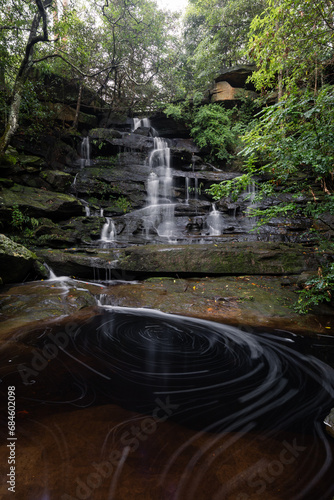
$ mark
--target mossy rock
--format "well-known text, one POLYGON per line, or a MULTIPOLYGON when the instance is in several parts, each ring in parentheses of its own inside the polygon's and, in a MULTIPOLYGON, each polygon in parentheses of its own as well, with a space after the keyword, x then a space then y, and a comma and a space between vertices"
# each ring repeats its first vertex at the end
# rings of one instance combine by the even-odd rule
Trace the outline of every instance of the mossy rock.
POLYGON ((60 192, 68 192, 69 189, 73 181, 73 177, 69 174, 59 170, 47 170, 40 173, 40 177, 48 183, 55 191, 60 192))
POLYGON ((35 254, 22 245, 16 243, 9 238, 2 234, 0 234, 0 275, 4 283, 12 283, 19 282, 26 279, 29 275, 33 278, 38 277, 47 277, 47 271, 35 254))
POLYGON ((55 221, 64 220, 76 215, 82 215, 84 210, 82 205, 74 196, 62 193, 57 193, 50 191, 16 184, 11 188, 2 190, 0 197, 1 206, 0 211, 0 215, 5 219, 10 219, 12 207, 15 205, 27 216, 37 218, 46 217, 55 221))
POLYGON ((103 128, 98 128, 90 130, 89 135, 90 138, 95 139, 107 140, 111 140, 115 138, 120 138, 123 136, 122 135, 119 131, 111 129, 103 128))

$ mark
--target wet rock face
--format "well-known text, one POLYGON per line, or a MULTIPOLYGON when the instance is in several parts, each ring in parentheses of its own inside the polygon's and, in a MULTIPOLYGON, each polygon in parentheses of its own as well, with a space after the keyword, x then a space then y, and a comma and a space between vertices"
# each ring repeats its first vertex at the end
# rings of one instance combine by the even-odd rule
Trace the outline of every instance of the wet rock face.
POLYGON ((12 207, 15 205, 28 216, 36 218, 45 217, 55 221, 64 220, 74 215, 82 215, 84 212, 83 206, 74 196, 62 193, 56 193, 51 191, 19 185, 15 185, 12 189, 3 189, 0 195, 0 200, 1 204, 0 211, 0 216, 7 220, 10 219, 12 207))
POLYGON ((38 259, 36 255, 23 246, 14 242, 9 238, 2 234, 0 234, 0 277, 3 283, 10 283, 23 281, 30 275, 36 277, 44 277, 47 275, 47 271, 38 259))
MULTIPOLYGON (((92 249, 77 249, 72 251, 48 250, 39 250, 38 255, 42 258, 59 274, 73 275, 88 279, 94 277, 95 272, 100 271, 106 276, 110 273, 115 275, 121 274, 132 279, 151 275, 160 276, 168 275, 173 276, 184 275, 188 276, 207 275, 226 275, 231 276, 248 274, 261 275, 278 275, 297 274, 310 269, 316 270, 319 265, 318 259, 311 250, 306 251, 302 246, 291 246, 282 244, 258 242, 240 242, 228 245, 222 244, 162 245, 140 245, 124 248, 92 249)), ((133 232, 141 229, 133 223, 133 232)), ((118 226, 116 230, 122 232, 122 226, 118 226)))

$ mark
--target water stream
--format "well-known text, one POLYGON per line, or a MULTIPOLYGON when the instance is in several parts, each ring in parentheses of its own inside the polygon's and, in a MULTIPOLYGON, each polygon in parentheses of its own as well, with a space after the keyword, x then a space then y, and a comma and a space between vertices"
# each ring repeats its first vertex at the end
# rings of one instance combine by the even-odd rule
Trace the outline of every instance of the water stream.
POLYGON ((91 153, 90 140, 88 136, 86 137, 84 137, 81 144, 81 158, 82 158, 81 162, 82 166, 90 166, 91 164, 91 153))

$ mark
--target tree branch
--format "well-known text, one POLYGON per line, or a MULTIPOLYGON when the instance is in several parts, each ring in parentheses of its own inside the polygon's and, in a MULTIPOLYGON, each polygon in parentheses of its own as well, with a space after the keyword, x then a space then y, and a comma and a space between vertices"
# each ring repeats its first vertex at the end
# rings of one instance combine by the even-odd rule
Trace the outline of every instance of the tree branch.
POLYGON ((110 71, 117 68, 119 64, 114 64, 111 66, 106 67, 96 72, 91 74, 85 73, 71 62, 63 56, 60 54, 51 54, 32 61, 34 63, 38 63, 48 59, 57 58, 59 58, 63 60, 63 61, 74 69, 83 77, 91 78, 96 76, 106 71, 110 71))

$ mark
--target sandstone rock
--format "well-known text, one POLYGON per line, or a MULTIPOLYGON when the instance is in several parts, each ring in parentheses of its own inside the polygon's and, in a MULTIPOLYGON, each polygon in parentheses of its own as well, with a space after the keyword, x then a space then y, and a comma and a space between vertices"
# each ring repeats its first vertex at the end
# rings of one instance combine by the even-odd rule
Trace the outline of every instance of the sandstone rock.
MULTIPOLYGON (((76 113, 75 109, 68 105, 60 103, 53 103, 51 102, 47 104, 49 108, 54 115, 55 119, 62 122, 67 122, 72 124, 75 118, 76 113)), ((80 110, 78 117, 78 122, 79 126, 83 126, 91 128, 97 125, 97 120, 96 116, 84 113, 80 110)))
POLYGON ((37 256, 22 245, 16 243, 9 238, 2 234, 0 234, 0 275, 4 283, 10 283, 22 281, 26 279, 28 275, 43 277, 47 277, 47 272, 43 265, 38 260, 37 256))
POLYGON ((122 138, 122 134, 119 131, 111 129, 103 128, 94 128, 89 131, 89 137, 93 139, 110 140, 117 138, 122 138))
POLYGON ((59 170, 47 170, 40 173, 40 177, 48 183, 55 191, 60 192, 68 192, 69 189, 73 181, 73 177, 69 174, 59 170))
POLYGON ((45 190, 20 185, 16 185, 10 189, 3 189, 0 196, 0 215, 8 220, 11 216, 11 210, 14 204, 27 216, 37 218, 42 217, 46 217, 56 221, 63 220, 76 215, 82 215, 84 212, 82 204, 73 196, 61 193, 57 193, 45 190))
POLYGON ((211 101, 215 102, 224 101, 232 101, 241 99, 241 97, 256 97, 256 93, 252 91, 241 88, 237 88, 233 87, 226 81, 220 81, 215 83, 215 85, 211 92, 211 101))
POLYGON ((239 65, 237 66, 229 67, 221 70, 219 75, 215 78, 215 82, 219 82, 224 81, 229 83, 233 87, 245 88, 249 88, 253 89, 254 88, 251 84, 247 84, 246 82, 248 78, 256 69, 256 65, 239 65))
POLYGON ((158 276, 182 275, 191 276, 216 275, 228 275, 232 276, 248 274, 267 275, 278 275, 299 274, 306 270, 316 270, 319 264, 317 257, 310 249, 306 249, 301 245, 292 245, 276 243, 255 241, 215 245, 209 244, 175 245, 146 245, 104 250, 96 249, 95 254, 87 254, 83 248, 74 252, 50 251, 39 250, 38 254, 43 259, 60 274, 74 275, 84 278, 91 278, 94 274, 94 269, 120 273, 133 277, 140 277, 149 275, 158 276))

